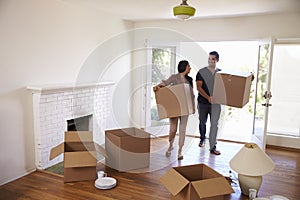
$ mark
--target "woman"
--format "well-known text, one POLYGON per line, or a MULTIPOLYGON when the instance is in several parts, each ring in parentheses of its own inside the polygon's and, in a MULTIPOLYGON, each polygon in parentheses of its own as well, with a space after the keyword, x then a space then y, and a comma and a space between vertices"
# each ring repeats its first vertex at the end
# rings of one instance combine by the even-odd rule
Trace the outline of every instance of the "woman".
MULTIPOLYGON (((186 128, 188 119, 188 115, 184 115, 184 116, 169 118, 170 125, 169 136, 169 146, 165 156, 169 157, 173 148, 173 144, 175 136, 177 131, 178 121, 180 121, 179 126, 179 141, 178 146, 179 144, 178 155, 178 160, 183 160, 182 149, 185 139, 186 128)), ((191 85, 192 102, 194 102, 193 83, 193 79, 189 76, 188 75, 190 71, 191 68, 188 61, 184 60, 183 60, 178 63, 178 74, 174 74, 170 76, 167 80, 164 80, 159 84, 154 87, 153 86, 153 91, 156 92, 158 91, 160 87, 164 87, 164 86, 180 84, 187 83, 191 85)))

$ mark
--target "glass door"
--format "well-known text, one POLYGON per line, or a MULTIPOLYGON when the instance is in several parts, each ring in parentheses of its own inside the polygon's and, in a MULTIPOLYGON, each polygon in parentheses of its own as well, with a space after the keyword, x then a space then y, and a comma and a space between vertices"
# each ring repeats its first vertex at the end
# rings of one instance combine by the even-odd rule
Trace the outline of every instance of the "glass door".
POLYGON ((160 46, 156 45, 149 48, 148 56, 147 79, 147 95, 146 102, 147 100, 146 106, 147 104, 146 113, 146 130, 154 135, 159 136, 168 134, 169 124, 168 119, 159 120, 158 115, 156 102, 155 95, 152 88, 163 80, 167 79, 170 75, 176 73, 176 46, 160 46))
POLYGON ((269 109, 271 105, 270 100, 272 96, 270 89, 272 68, 273 50, 274 48, 273 39, 268 39, 259 43, 258 60, 258 65, 256 77, 255 76, 256 82, 256 93, 255 98, 256 100, 254 108, 254 114, 253 129, 252 142, 258 144, 265 151, 266 140, 266 136, 268 120, 268 115, 269 109))

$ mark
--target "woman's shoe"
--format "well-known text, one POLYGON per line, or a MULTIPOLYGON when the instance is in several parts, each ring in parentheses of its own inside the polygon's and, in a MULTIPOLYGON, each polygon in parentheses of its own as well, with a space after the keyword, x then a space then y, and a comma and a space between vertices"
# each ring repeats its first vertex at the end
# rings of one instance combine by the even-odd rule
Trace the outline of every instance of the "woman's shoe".
POLYGON ((178 155, 178 160, 182 160, 183 159, 183 155, 179 154, 181 155, 178 155))
POLYGON ((182 152, 181 149, 179 149, 178 154, 178 160, 182 160, 183 158, 182 152))
POLYGON ((173 149, 173 147, 169 147, 167 151, 166 152, 166 157, 170 157, 171 153, 171 152, 173 149))
POLYGON ((166 151, 166 157, 170 157, 171 153, 171 151, 166 151))

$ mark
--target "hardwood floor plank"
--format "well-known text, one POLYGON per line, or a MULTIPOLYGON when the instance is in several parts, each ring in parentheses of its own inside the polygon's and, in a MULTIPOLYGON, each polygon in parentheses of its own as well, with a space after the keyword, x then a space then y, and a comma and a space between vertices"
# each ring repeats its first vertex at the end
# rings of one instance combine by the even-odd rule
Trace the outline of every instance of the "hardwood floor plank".
MULTIPOLYGON (((129 172, 119 172, 106 166, 102 163, 98 164, 97 169, 105 171, 108 175, 117 179, 117 186, 109 190, 100 190, 94 187, 94 180, 88 181, 68 183, 64 183, 62 177, 38 171, 11 182, 4 185, 0 186, 0 200, 28 200, 50 199, 71 200, 92 200, 96 199, 107 200, 166 200, 170 199, 170 194, 166 188, 159 182, 159 178, 172 167, 202 163, 207 165, 224 175, 228 175, 230 170, 229 163, 230 160, 239 150, 244 144, 225 142, 218 142, 218 149, 223 153, 219 156, 211 155, 208 150, 208 146, 201 148, 198 147, 198 139, 194 138, 188 139, 183 154, 185 158, 181 161, 177 161, 176 148, 174 149, 170 158, 165 158, 165 151, 167 147, 166 137, 165 140, 159 139, 165 146, 161 146, 155 143, 154 153, 151 158, 152 164, 148 169, 137 170, 129 172)), ((291 200, 300 200, 300 152, 275 148, 267 148, 266 152, 275 163, 275 170, 263 177, 263 183, 258 194, 259 197, 271 196, 276 194, 285 196, 291 200)), ((246 200, 248 197, 241 195, 237 180, 235 180, 236 184, 232 184, 233 189, 237 192, 230 195, 227 195, 225 199, 236 200, 246 200)), ((234 177, 237 176, 234 172, 230 174, 234 177)))

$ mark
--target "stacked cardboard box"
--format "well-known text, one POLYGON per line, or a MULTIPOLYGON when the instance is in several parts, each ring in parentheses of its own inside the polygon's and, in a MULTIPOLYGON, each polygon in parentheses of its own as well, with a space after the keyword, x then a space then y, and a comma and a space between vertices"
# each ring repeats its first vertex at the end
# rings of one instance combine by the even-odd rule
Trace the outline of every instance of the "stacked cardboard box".
POLYGON ((82 181, 87 180, 92 180, 97 178, 96 173, 96 166, 97 162, 96 157, 96 152, 99 152, 106 156, 105 150, 98 144, 93 142, 93 136, 92 132, 86 131, 69 131, 65 133, 65 141, 62 143, 51 149, 50 156, 50 160, 51 160, 64 152, 64 182, 82 181))
POLYGON ((217 72, 215 76, 214 90, 213 95, 214 103, 231 106, 234 107, 241 108, 249 102, 250 93, 252 78, 252 74, 250 73, 235 73, 217 72))
POLYGON ((165 174, 160 178, 160 182, 166 187, 171 194, 171 199, 174 200, 219 200, 224 199, 224 196, 234 192, 227 180, 220 174, 214 170, 204 164, 198 164, 194 165, 182 166, 172 168, 165 174))
POLYGON ((129 128, 110 130, 105 130, 105 149, 107 154, 106 161, 106 165, 119 171, 126 171, 148 167, 150 162, 150 134, 142 130, 137 128, 133 127, 129 128))
POLYGON ((169 86, 160 88, 156 93, 155 91, 155 95, 157 106, 159 119, 161 119, 175 117, 192 114, 195 112, 194 99, 192 99, 191 89, 190 88, 189 84, 179 84, 177 85, 169 86))

